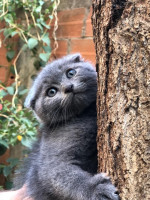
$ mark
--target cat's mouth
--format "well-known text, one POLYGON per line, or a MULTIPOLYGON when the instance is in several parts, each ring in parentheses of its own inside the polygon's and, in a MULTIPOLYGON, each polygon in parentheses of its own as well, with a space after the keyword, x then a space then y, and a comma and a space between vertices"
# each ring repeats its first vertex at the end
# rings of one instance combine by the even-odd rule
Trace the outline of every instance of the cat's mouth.
POLYGON ((67 107, 65 106, 71 104, 73 99, 74 93, 73 92, 71 93, 64 94, 66 93, 63 94, 63 99, 61 101, 61 107, 67 107))

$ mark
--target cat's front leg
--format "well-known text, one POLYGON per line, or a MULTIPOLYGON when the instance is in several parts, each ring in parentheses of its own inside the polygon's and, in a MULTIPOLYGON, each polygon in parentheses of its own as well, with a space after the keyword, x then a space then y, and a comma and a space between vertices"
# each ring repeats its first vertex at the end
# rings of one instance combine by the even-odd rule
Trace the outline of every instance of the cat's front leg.
POLYGON ((106 174, 102 173, 98 174, 94 176, 90 179, 90 183, 89 184, 92 189, 93 187, 93 192, 91 188, 91 190, 92 192, 90 200, 119 200, 119 195, 117 194, 117 190, 115 186, 111 183, 110 179, 106 174))
POLYGON ((39 170, 39 175, 42 187, 46 189, 45 190, 47 194, 50 193, 58 199, 61 200, 87 200, 89 199, 90 193, 88 186, 88 180, 93 176, 89 174, 89 173, 82 170, 77 166, 64 163, 65 164, 59 163, 58 165, 52 168, 50 168, 46 171, 41 170, 40 172, 39 170))
POLYGON ((64 199, 75 200, 119 200, 119 196, 116 193, 116 189, 112 184, 109 178, 105 176, 103 175, 105 174, 100 174, 93 176, 90 174, 82 170, 80 167, 72 165, 63 165, 61 164, 57 167, 56 167, 47 174, 40 176, 43 180, 42 181, 43 185, 46 189, 47 186, 47 193, 49 193, 49 188, 53 188, 53 193, 54 195, 59 197, 60 200, 64 199))

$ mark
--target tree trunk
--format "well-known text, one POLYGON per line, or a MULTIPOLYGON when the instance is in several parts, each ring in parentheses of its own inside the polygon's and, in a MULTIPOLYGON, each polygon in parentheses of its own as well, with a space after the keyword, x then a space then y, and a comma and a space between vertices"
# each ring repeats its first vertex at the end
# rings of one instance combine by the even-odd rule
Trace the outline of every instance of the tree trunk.
POLYGON ((120 1, 116 0, 93 0, 93 12, 92 19, 94 40, 96 51, 96 57, 98 77, 98 90, 97 99, 98 121, 98 135, 97 139, 98 145, 99 172, 107 172, 111 177, 113 181, 117 186, 122 200, 150 200, 150 194, 149 190, 150 180, 149 165, 150 163, 150 149, 148 143, 150 140, 150 136, 148 133, 148 125, 150 120, 149 116, 150 112, 149 85, 148 78, 149 74, 150 56, 148 41, 150 45, 150 20, 149 16, 150 10, 150 0, 124 0, 120 1))

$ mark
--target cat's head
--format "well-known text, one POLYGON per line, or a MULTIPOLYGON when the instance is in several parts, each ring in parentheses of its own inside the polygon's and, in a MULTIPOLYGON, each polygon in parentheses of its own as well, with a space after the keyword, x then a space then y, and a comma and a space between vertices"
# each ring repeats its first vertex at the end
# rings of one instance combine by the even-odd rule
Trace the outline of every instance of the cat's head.
POLYGON ((96 100, 97 82, 97 75, 95 70, 93 66, 88 62, 84 62, 80 54, 73 54, 64 57, 60 59, 56 60, 49 64, 40 72, 35 81, 27 97, 25 102, 25 106, 32 109, 35 113, 37 117, 43 122, 48 123, 54 123, 67 120, 72 117, 79 114, 93 102, 96 100))

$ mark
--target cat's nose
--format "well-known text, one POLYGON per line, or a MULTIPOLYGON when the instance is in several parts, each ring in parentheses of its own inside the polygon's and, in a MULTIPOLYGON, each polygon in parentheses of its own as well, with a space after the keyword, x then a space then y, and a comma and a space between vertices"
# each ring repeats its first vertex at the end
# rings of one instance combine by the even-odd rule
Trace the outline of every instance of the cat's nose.
POLYGON ((73 92, 74 87, 73 84, 68 85, 66 86, 64 91, 65 93, 69 93, 73 92))

